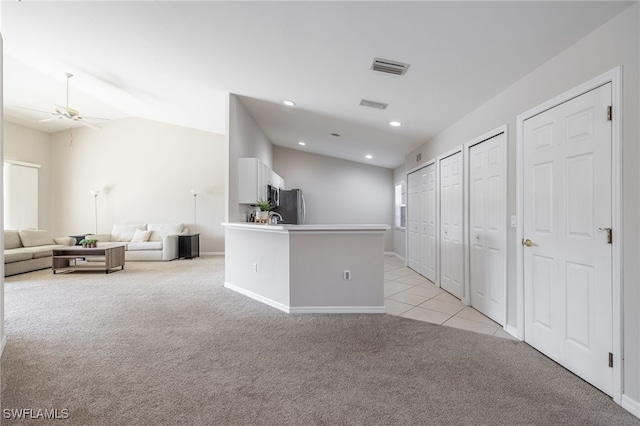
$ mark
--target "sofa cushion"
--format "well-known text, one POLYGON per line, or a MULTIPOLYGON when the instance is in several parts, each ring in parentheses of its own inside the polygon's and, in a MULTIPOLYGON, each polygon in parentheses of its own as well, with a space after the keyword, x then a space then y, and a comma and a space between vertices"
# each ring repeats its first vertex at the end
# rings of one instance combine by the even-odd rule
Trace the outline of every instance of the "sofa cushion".
POLYGON ((150 241, 148 242, 130 242, 128 245, 127 250, 130 251, 154 250, 162 250, 163 246, 162 241, 150 241))
POLYGON ((131 242, 146 242, 149 240, 150 236, 153 231, 147 230, 136 229, 136 230, 131 240, 131 242))
POLYGON ((129 242, 133 237, 137 229, 146 230, 146 224, 114 224, 112 229, 111 236, 111 242, 129 242))
POLYGON ((4 256, 4 263, 11 263, 28 260, 32 259, 32 253, 16 250, 8 251, 10 252, 5 251, 4 256))
POLYGON ((4 249, 6 250, 18 248, 23 247, 20 238, 18 230, 4 230, 4 249))
POLYGON ((34 259, 45 257, 49 257, 52 256, 52 249, 58 247, 63 247, 59 245, 46 245, 44 246, 38 246, 25 248, 24 250, 29 252, 32 253, 34 259))
POLYGON ((162 241, 165 236, 179 234, 183 232, 184 227, 184 223, 176 223, 172 224, 148 224, 147 229, 153 231, 149 240, 150 241, 162 241))
POLYGON ((23 247, 30 247, 48 245, 53 245, 54 243, 53 239, 48 231, 44 230, 26 229, 22 229, 18 231, 23 247))

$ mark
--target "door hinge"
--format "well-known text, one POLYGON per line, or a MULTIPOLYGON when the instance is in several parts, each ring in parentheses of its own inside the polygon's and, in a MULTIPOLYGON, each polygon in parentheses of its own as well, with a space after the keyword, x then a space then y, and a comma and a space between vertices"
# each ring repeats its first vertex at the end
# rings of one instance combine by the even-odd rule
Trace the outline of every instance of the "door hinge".
POLYGON ((610 351, 608 359, 608 365, 609 367, 613 367, 613 355, 610 351))
POLYGON ((612 106, 608 106, 607 109, 607 121, 612 121, 612 106))

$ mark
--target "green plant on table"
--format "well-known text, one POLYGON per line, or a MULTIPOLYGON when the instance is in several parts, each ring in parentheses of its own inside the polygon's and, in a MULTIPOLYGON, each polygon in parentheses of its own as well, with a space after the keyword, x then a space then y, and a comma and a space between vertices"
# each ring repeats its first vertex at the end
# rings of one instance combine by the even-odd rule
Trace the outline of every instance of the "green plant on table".
POLYGON ((81 240, 78 243, 84 247, 96 247, 97 245, 98 240, 96 239, 90 239, 86 238, 81 240))
POLYGON ((268 201, 262 200, 264 199, 260 199, 256 201, 256 205, 259 207, 260 211, 268 211, 272 210, 274 206, 268 201))

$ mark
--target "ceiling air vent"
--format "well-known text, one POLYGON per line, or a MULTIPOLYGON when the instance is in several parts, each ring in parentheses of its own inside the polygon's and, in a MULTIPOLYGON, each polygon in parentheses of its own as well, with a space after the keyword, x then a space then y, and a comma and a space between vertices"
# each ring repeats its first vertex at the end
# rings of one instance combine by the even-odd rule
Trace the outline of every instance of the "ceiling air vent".
POLYGON ((387 108, 388 104, 386 103, 371 101, 372 100, 361 99, 360 104, 362 106, 384 110, 387 108))
POLYGON ((398 75, 404 75, 406 72, 410 65, 408 64, 390 60, 378 58, 374 58, 371 68, 372 70, 391 74, 398 75))

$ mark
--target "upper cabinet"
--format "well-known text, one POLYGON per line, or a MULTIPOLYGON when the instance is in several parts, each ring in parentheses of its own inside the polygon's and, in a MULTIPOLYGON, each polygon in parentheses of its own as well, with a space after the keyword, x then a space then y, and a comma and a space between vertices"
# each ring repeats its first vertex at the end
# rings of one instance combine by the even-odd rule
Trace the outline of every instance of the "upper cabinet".
POLYGON ((265 200, 268 198, 267 187, 269 185, 274 186, 281 189, 284 188, 284 180, 261 161, 257 158, 239 158, 238 171, 239 203, 244 204, 255 204, 257 200, 261 199, 265 200))

